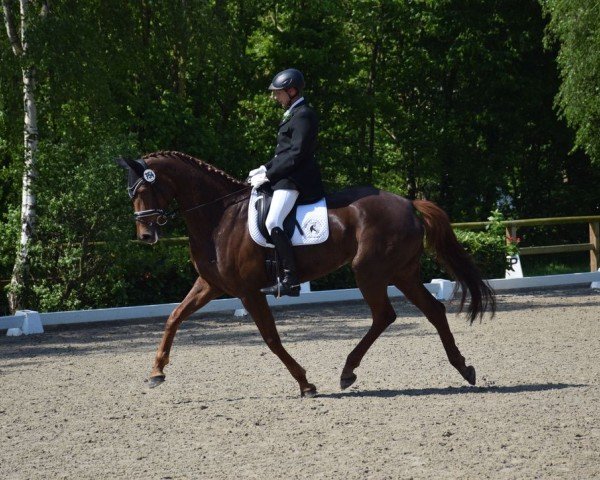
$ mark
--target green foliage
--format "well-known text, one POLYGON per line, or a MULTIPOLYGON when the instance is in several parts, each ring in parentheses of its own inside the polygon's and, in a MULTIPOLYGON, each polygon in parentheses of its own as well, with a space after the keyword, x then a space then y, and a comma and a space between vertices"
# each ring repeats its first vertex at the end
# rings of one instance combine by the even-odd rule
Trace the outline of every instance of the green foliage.
POLYGON ((167 246, 163 244, 151 247, 127 241, 87 245, 60 245, 60 252, 50 257, 48 248, 41 248, 36 257, 45 274, 49 273, 55 276, 41 278, 35 282, 34 293, 40 309, 45 311, 79 309, 87 308, 91 305, 96 308, 103 307, 122 306, 179 302, 191 287, 196 277, 190 264, 187 247, 167 246))
POLYGON ((350 265, 344 265, 339 269, 331 273, 324 277, 315 280, 311 282, 311 290, 315 291, 339 289, 356 288, 356 284, 353 272, 350 265))
MULTIPOLYGON (((495 209, 488 218, 489 223, 484 231, 478 231, 458 229, 454 231, 458 240, 473 258, 484 278, 504 278, 506 268, 511 268, 507 256, 518 254, 518 241, 507 243, 505 228, 502 222, 506 219, 503 214, 495 209)), ((443 268, 435 263, 429 254, 424 257, 422 264, 422 276, 425 282, 433 278, 450 278, 443 268)))
POLYGON ((552 275, 576 273, 584 272, 588 270, 590 265, 589 260, 589 254, 586 252, 577 252, 575 253, 563 253, 559 255, 554 254, 529 256, 521 259, 522 268, 525 276, 531 276, 552 275))
MULTIPOLYGON (((95 0, 83 2, 55 0, 43 22, 33 14, 30 36, 31 61, 35 64, 40 144, 36 190, 38 229, 32 253, 33 284, 28 294, 30 308, 65 309, 177 300, 187 291, 194 278, 184 248, 129 245, 134 232, 122 173, 111 162, 118 155, 138 156, 155 150, 176 149, 197 156, 240 178, 270 158, 281 109, 269 99, 266 88, 275 72, 292 65, 304 71, 307 81, 306 95, 320 114, 319 159, 329 191, 364 182, 408 196, 435 200, 456 220, 478 220, 496 207, 515 218, 600 212, 598 156, 597 47, 597 10, 588 0, 543 2, 560 54, 542 47, 546 21, 536 0, 498 2, 489 0, 463 1, 330 0, 294 3, 247 0, 189 0, 184 2, 95 0), (577 130, 577 142, 587 153, 571 153, 574 135, 552 110, 560 83, 556 60, 564 79, 558 101, 566 121, 577 130)), ((10 277, 19 235, 19 212, 23 154, 21 68, 2 33, 0 49, 0 281, 10 277)), ((480 263, 486 276, 502 276, 506 249, 503 231, 457 233, 480 263)), ((348 268, 314 284, 316 288, 354 284, 348 268)), ((441 276, 424 262, 424 275, 441 276)), ((175 225, 172 234, 184 234, 182 225, 175 225)))
POLYGON ((122 305, 141 305, 180 302, 192 286, 197 277, 197 273, 193 269, 189 260, 189 246, 157 244, 151 247, 134 243, 119 251, 120 274, 119 278, 123 281, 125 298, 122 305))
POLYGON ((70 309, 108 305, 119 287, 115 271, 115 259, 118 253, 116 246, 132 237, 124 227, 130 217, 130 209, 118 199, 123 193, 122 185, 115 181, 122 173, 111 160, 120 153, 129 151, 133 148, 127 138, 120 140, 104 138, 93 138, 93 132, 80 125, 78 132, 70 131, 70 139, 60 144, 41 144, 38 160, 39 179, 36 186, 38 200, 38 219, 36 238, 31 252, 32 260, 31 270, 33 288, 29 293, 30 301, 43 310, 70 309), (100 253, 94 251, 94 242, 116 242, 113 246, 100 253))
POLYGON ((9 315, 8 300, 6 295, 8 292, 8 282, 11 276, 12 271, 19 242, 20 228, 20 210, 15 207, 7 211, 0 219, 0 312, 0 316, 9 315))
POLYGON ((576 130, 576 146, 584 150, 596 165, 600 165, 600 79, 598 74, 600 67, 600 6, 596 0, 541 0, 545 13, 550 19, 547 32, 547 46, 558 47, 557 61, 561 74, 562 81, 557 99, 557 105, 569 124, 576 130))
MULTIPOLYGON (((32 249, 32 289, 27 295, 31 304, 44 311, 79 309, 179 301, 191 286, 195 278, 186 248, 161 245, 151 248, 131 242, 135 229, 132 219, 130 203, 126 200, 124 172, 111 161, 119 154, 135 151, 131 138, 113 139, 87 137, 87 147, 71 145, 42 145, 40 150, 38 196, 45 201, 39 203, 39 221, 36 240, 32 249), (60 195, 51 195, 65 186, 60 195)), ((76 138, 87 135, 81 130, 76 138)))

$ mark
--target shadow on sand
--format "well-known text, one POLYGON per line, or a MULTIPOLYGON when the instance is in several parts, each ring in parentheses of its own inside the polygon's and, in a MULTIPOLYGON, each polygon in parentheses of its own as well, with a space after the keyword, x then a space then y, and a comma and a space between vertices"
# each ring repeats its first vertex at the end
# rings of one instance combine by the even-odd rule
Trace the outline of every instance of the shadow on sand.
POLYGON ((401 396, 420 396, 443 395, 484 394, 509 394, 533 392, 540 392, 554 390, 560 390, 570 388, 580 388, 588 386, 584 384, 548 383, 542 384, 532 384, 505 386, 478 386, 470 387, 466 386, 458 387, 434 388, 408 389, 391 390, 387 389, 378 390, 354 391, 326 394, 319 394, 318 398, 334 398, 338 399, 358 397, 361 398, 369 397, 380 398, 391 398, 401 396))

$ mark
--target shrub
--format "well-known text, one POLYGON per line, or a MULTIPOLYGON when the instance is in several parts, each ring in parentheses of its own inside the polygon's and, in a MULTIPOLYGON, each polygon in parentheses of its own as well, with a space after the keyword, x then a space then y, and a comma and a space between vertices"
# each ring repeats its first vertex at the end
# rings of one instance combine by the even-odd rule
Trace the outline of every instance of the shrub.
MULTIPOLYGON (((456 237, 466 250, 473 258, 484 278, 504 278, 505 270, 511 266, 506 257, 518 253, 518 238, 508 244, 506 240, 503 214, 495 209, 488 218, 489 223, 483 231, 464 230, 460 229, 455 230, 456 237)), ((450 278, 448 273, 434 261, 429 253, 422 260, 422 276, 425 282, 433 278, 450 278)))
MULTIPOLYGON (((114 205, 107 209, 114 214, 103 211, 93 213, 107 218, 90 217, 88 209, 77 204, 78 199, 70 199, 66 196, 61 199, 66 205, 55 204, 50 210, 53 218, 58 219, 67 208, 72 215, 76 212, 84 230, 79 237, 60 234, 64 224, 45 225, 43 239, 32 247, 32 263, 33 287, 29 297, 29 308, 45 311, 109 307, 179 302, 190 289, 196 277, 189 259, 188 246, 160 242, 154 246, 141 245, 130 240, 134 227, 129 215, 123 218, 123 213, 114 205), (104 228, 92 231, 90 220, 103 224, 104 228), (85 234, 85 228, 91 234, 91 240, 85 234)), ((475 260, 485 278, 502 277, 507 266, 506 255, 514 253, 516 246, 506 244, 502 214, 494 211, 489 219, 491 223, 484 231, 457 230, 455 235, 475 260)), ((351 267, 347 265, 327 276, 312 282, 312 290, 351 288, 356 287, 351 267)), ((429 253, 422 257, 422 281, 427 282, 434 278, 450 278, 429 253)), ((3 273, 9 274, 12 254, 8 245, 0 245, 3 273)), ((15 218, 6 224, 16 224, 15 218)), ((130 205, 125 205, 129 214, 130 205)))

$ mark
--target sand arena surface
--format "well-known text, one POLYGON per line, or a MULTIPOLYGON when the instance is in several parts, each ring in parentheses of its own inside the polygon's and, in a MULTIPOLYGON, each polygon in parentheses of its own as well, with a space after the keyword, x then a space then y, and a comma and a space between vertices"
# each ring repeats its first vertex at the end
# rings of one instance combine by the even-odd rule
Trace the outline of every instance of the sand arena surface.
POLYGON ((0 479, 189 479, 308 479, 488 479, 588 479, 600 477, 600 292, 582 288, 499 295, 497 318, 469 326, 464 318, 449 314, 450 324, 463 355, 477 368, 478 387, 469 387, 448 362, 435 330, 413 306, 401 300, 393 302, 400 318, 377 341, 357 370, 358 382, 344 393, 337 386, 345 358, 370 325, 370 313, 362 302, 275 310, 284 345, 308 372, 308 380, 316 384, 320 397, 300 400, 296 382, 264 344, 251 320, 227 314, 204 314, 184 324, 176 337, 165 384, 150 391, 145 384, 165 320, 56 328, 36 337, 0 337, 0 479))

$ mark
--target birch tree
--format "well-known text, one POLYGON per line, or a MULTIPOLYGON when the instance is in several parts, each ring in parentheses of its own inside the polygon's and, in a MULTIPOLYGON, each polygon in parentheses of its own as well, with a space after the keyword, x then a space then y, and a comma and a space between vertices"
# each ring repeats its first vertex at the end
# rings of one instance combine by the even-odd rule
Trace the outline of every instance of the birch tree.
MULTIPOLYGON (((9 289, 8 299, 11 312, 23 308, 23 295, 28 284, 30 262, 29 253, 30 247, 35 230, 36 219, 34 185, 36 177, 36 160, 38 140, 37 114, 34 90, 35 86, 35 66, 31 60, 29 53, 29 31, 32 2, 28 0, 19 0, 19 12, 15 12, 14 3, 9 0, 2 0, 4 21, 11 47, 21 66, 24 115, 24 141, 21 212, 21 233, 9 289)), ((43 1, 41 15, 46 16, 48 12, 47 2, 43 1)))

